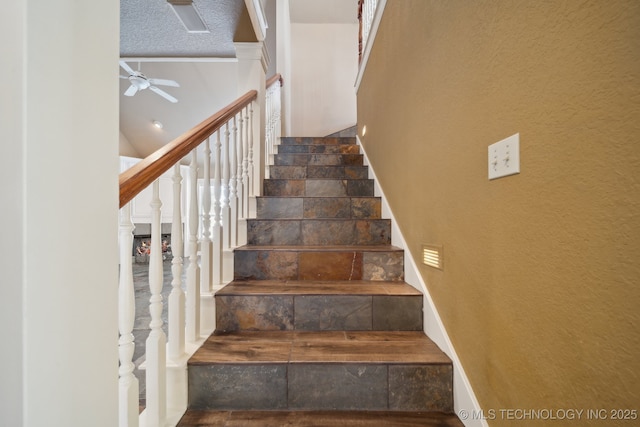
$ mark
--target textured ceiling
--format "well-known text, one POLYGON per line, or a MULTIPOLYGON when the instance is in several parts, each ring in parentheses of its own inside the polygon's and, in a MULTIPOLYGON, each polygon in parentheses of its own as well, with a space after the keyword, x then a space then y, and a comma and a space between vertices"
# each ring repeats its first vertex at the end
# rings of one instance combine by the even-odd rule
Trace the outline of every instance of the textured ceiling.
POLYGON ((121 0, 121 18, 120 53, 122 57, 220 57, 224 58, 235 57, 233 38, 236 28, 245 7, 243 0, 194 0, 194 4, 210 31, 209 33, 188 33, 166 0, 121 0))

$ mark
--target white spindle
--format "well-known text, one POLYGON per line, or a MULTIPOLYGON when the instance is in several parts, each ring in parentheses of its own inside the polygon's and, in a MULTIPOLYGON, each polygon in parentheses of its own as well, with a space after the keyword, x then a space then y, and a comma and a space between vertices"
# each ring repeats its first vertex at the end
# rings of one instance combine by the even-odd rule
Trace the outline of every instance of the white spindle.
POLYGON ((243 198, 242 207, 243 205, 242 216, 245 219, 249 217, 249 205, 248 201, 250 192, 249 185, 249 115, 248 111, 250 106, 246 106, 241 112, 244 111, 245 117, 245 123, 244 127, 245 135, 243 139, 243 150, 242 173, 243 198))
POLYGON ((190 167, 190 174, 189 191, 190 199, 188 216, 189 220, 189 238, 188 242, 189 264, 187 271, 187 283, 186 328, 187 340, 194 343, 200 339, 200 293, 198 255, 198 244, 197 240, 198 228, 197 169, 197 153, 195 148, 192 152, 192 157, 190 167))
POLYGON ((237 153, 236 146, 238 143, 238 129, 236 116, 233 117, 233 140, 229 147, 229 153, 231 177, 229 182, 230 192, 229 202, 230 210, 230 245, 232 248, 237 246, 238 230, 237 232, 238 206, 237 179, 237 153))
POLYGON ((270 178, 270 169, 271 159, 273 155, 272 150, 272 131, 271 120, 273 116, 273 102, 274 84, 266 89, 265 102, 265 143, 264 147, 265 153, 265 178, 270 178))
POLYGON ((147 425, 160 426, 164 424, 166 416, 166 337, 162 328, 163 324, 162 316, 163 306, 161 293, 163 285, 163 266, 161 237, 161 202, 159 196, 159 183, 157 179, 153 184, 153 197, 150 205, 152 211, 150 259, 149 266, 149 286, 151 294, 149 309, 151 317, 149 337, 146 342, 146 415, 147 425))
POLYGON ((184 353, 185 349, 185 295, 182 288, 183 254, 183 237, 181 203, 181 189, 182 177, 179 163, 174 166, 173 185, 173 219, 171 232, 172 270, 172 290, 169 296, 169 312, 168 316, 169 328, 169 358, 176 360, 180 358, 184 353))
POLYGON ((222 150, 222 179, 221 202, 221 211, 223 240, 223 246, 224 250, 230 250, 230 237, 229 203, 230 183, 229 147, 230 139, 229 122, 226 122, 222 150))
POLYGON ((249 190, 249 195, 252 197, 259 193, 256 190, 254 180, 254 158, 253 160, 254 152, 253 144, 254 142, 254 137, 253 133, 254 129, 253 124, 253 102, 247 106, 249 114, 248 117, 248 132, 249 136, 248 141, 248 174, 249 190))
POLYGON ((211 178, 211 159, 210 140, 208 137, 205 142, 203 166, 202 211, 202 222, 203 228, 202 233, 202 237, 200 245, 200 263, 201 273, 200 284, 201 295, 207 293, 211 293, 211 178))
POLYGON ((134 227, 131 221, 130 205, 126 204, 120 211, 119 238, 120 265, 119 286, 118 290, 119 306, 118 320, 120 337, 119 343, 119 427, 138 427, 139 399, 139 385, 138 380, 133 373, 135 366, 132 360, 135 348, 134 337, 132 333, 135 319, 135 299, 132 266, 133 231, 134 227))
POLYGON ((238 218, 244 218, 244 210, 243 206, 244 202, 243 173, 243 161, 244 157, 243 153, 244 137, 244 121, 242 112, 239 113, 239 120, 238 139, 236 142, 236 160, 237 164, 236 181, 237 202, 238 206, 237 211, 238 218))
POLYGON ((212 264, 211 268, 212 274, 212 286, 219 286, 222 282, 222 244, 220 222, 221 224, 221 135, 220 137, 221 129, 216 132, 216 137, 214 141, 214 148, 213 153, 214 157, 213 202, 213 223, 212 230, 213 234, 212 243, 212 264))

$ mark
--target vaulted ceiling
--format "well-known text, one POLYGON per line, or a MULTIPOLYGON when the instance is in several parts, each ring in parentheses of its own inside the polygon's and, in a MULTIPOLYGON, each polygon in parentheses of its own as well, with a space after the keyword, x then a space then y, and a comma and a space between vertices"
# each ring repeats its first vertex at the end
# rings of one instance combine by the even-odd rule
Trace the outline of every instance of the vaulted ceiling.
MULTIPOLYGON (((132 69, 139 70, 148 77, 174 80, 179 83, 179 87, 158 86, 177 99, 178 103, 174 104, 148 90, 142 90, 131 97, 123 95, 131 83, 125 79, 120 79, 120 130, 130 144, 127 155, 144 157, 170 141, 235 98, 235 89, 220 85, 220 80, 225 72, 233 72, 235 54, 234 41, 256 41, 244 0, 193 0, 193 4, 200 14, 209 31, 205 33, 188 33, 166 0, 120 0, 121 12, 120 56, 132 69), (163 129, 153 128, 153 120, 163 122, 163 129)), ((291 23, 336 23, 357 22, 357 0, 290 0, 291 23)), ((268 16, 275 17, 276 0, 260 0, 268 16)), ((274 35, 276 23, 268 21, 267 38, 274 35)), ((121 68, 120 75, 128 75, 121 68)))

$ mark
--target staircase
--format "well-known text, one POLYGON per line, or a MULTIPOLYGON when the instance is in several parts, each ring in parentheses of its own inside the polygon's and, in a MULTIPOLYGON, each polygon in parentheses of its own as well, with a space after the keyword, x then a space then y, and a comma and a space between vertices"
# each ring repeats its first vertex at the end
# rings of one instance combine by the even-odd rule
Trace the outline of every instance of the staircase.
POLYGON ((370 426, 379 425, 428 426, 463 426, 453 413, 452 362, 423 332, 422 294, 404 281, 403 251, 391 245, 391 221, 381 218, 381 201, 373 195, 373 184, 354 138, 329 137, 325 138, 283 138, 268 180, 264 182, 264 196, 257 199, 257 218, 248 220, 247 245, 236 249, 234 256, 235 280, 216 293, 216 331, 188 362, 189 409, 178 425, 182 427, 203 426, 370 426))

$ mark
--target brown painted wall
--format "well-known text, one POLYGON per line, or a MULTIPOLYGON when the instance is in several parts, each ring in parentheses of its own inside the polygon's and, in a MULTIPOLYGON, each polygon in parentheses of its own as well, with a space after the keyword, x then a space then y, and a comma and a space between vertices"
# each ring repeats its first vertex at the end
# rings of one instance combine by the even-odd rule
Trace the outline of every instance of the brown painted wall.
MULTIPOLYGON (((421 243, 444 244, 445 270, 420 269, 483 409, 640 409, 640 4, 637 0, 547 1, 513 0, 389 0, 358 94, 358 122, 363 144, 415 259, 420 259, 421 243), (487 146, 519 131, 521 148, 521 174, 492 181, 487 178, 487 146)), ((584 413, 580 422, 548 421, 554 425, 638 425, 588 421, 584 413)), ((526 425, 501 418, 500 411, 491 425, 526 425)))

